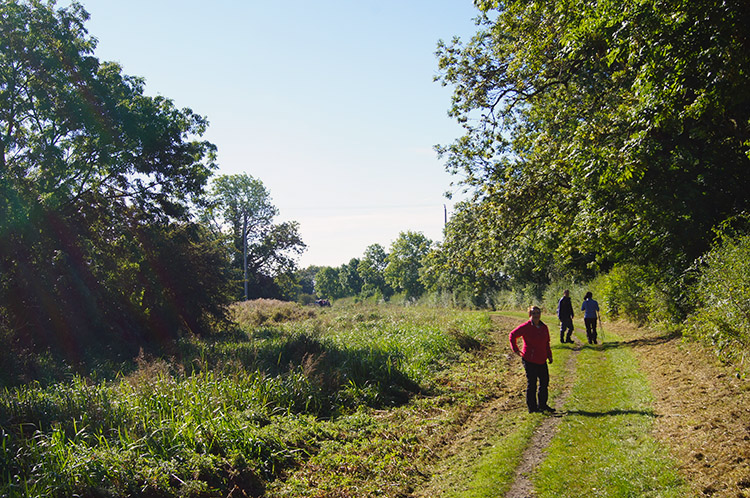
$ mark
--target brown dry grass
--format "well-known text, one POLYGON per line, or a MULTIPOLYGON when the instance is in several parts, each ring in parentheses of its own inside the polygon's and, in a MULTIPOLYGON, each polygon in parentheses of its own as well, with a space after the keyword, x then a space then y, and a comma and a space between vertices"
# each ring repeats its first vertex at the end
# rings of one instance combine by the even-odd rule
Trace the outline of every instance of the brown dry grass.
POLYGON ((671 449, 674 457, 678 459, 681 471, 687 480, 693 484, 700 495, 716 497, 750 497, 750 381, 738 379, 732 366, 719 364, 715 356, 697 344, 683 342, 679 334, 636 327, 626 324, 616 324, 617 332, 633 350, 637 357, 641 368, 648 377, 655 400, 655 410, 659 418, 655 428, 656 436, 671 449))
POLYGON ((258 299, 241 302, 238 302, 230 306, 230 316, 235 322, 252 326, 259 326, 267 324, 280 323, 291 321, 295 321, 313 318, 316 314, 313 308, 302 306, 296 303, 270 299, 258 299))

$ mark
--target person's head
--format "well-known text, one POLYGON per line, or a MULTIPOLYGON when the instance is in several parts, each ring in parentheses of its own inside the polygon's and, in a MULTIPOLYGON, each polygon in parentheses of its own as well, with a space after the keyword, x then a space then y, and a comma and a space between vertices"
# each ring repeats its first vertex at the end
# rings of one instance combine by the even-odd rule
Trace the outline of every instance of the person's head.
POLYGON ((528 313, 530 318, 535 324, 539 322, 541 317, 541 309, 537 306, 530 306, 528 310, 528 313))
POLYGON ((593 298, 593 295, 591 291, 588 291, 585 295, 584 300, 591 299, 593 298))
POLYGON ((567 289, 565 289, 563 293, 565 297, 569 297, 570 291, 567 289))

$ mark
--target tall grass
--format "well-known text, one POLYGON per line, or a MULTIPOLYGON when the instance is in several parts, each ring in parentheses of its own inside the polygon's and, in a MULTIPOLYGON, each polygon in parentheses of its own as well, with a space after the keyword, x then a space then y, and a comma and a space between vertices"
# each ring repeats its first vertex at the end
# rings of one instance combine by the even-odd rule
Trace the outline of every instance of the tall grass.
POLYGON ((412 308, 355 306, 340 310, 291 309, 285 303, 275 310, 265 302, 260 310, 239 309, 237 329, 209 339, 185 338, 172 359, 140 358, 136 370, 109 383, 76 376, 71 381, 45 386, 33 383, 4 391, 0 397, 0 437, 0 494, 5 496, 140 495, 179 496, 227 495, 234 487, 256 496, 288 467, 311 456, 338 434, 335 425, 340 416, 355 413, 363 406, 383 408, 404 403, 415 393, 429 389, 439 373, 488 339, 489 319, 484 315, 412 308))
POLYGON ((735 363, 743 375, 750 373, 750 234, 733 238, 726 237, 700 261, 698 282, 694 294, 697 304, 695 310, 687 322, 687 334, 711 347, 720 358, 735 363))

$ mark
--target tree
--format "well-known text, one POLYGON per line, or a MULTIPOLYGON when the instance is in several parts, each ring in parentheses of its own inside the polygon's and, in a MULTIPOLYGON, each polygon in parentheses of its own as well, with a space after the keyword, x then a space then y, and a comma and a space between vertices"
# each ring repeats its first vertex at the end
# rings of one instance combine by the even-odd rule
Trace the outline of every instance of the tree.
POLYGON ((407 231, 400 233, 398 238, 393 242, 387 258, 387 265, 384 271, 385 280, 396 292, 405 292, 407 298, 416 298, 422 295, 424 291, 424 286, 420 280, 419 275, 423 260, 430 250, 432 241, 420 232, 407 231))
POLYGON ((481 30, 465 45, 459 40, 439 44, 440 81, 455 88, 450 112, 464 127, 466 133, 452 144, 438 148, 449 170, 466 175, 463 182, 475 192, 475 201, 488 216, 479 234, 492 251, 475 254, 489 265, 492 257, 510 260, 509 249, 523 247, 546 253, 540 258, 580 276, 607 269, 616 263, 655 264, 673 279, 709 247, 711 228, 734 214, 747 210, 750 205, 750 125, 750 55, 746 4, 738 0, 705 2, 641 0, 631 3, 577 0, 564 3, 533 1, 479 1, 481 30))
POLYGON ((343 294, 349 296, 356 296, 360 294, 362 290, 363 282, 361 275, 359 273, 359 268, 360 260, 356 258, 352 258, 348 263, 341 266, 339 270, 339 275, 343 294))
POLYGON ((218 232, 228 226, 232 243, 234 260, 243 273, 244 298, 248 300, 250 283, 254 284, 253 297, 273 297, 272 280, 279 275, 293 273, 296 268, 296 256, 302 253, 306 248, 298 233, 298 224, 294 222, 286 222, 274 225, 273 220, 278 214, 278 210, 271 202, 270 195, 261 181, 245 174, 219 176, 213 182, 210 207, 207 211, 207 218, 213 220, 218 232))
POLYGON ((358 271, 363 283, 361 291, 367 295, 373 295, 378 292, 384 299, 388 299, 394 292, 386 282, 384 273, 387 265, 387 254, 384 248, 379 244, 372 244, 366 248, 364 256, 359 262, 358 271))
POLYGON ((296 277, 299 284, 301 293, 312 295, 315 291, 315 279, 317 274, 323 267, 312 265, 296 271, 296 277))
POLYGON ((316 274, 315 281, 315 291, 318 297, 323 298, 335 298, 342 297, 341 279, 340 278, 338 268, 324 267, 316 274))
MULTIPOLYGON (((497 249, 497 242, 488 245, 487 241, 492 239, 486 236, 478 236, 485 228, 491 225, 479 205, 467 202, 456 204, 454 215, 446 225, 443 243, 434 247, 423 261, 423 266, 420 272, 420 279, 427 289, 433 292, 450 292, 456 297, 468 297, 476 305, 486 304, 492 292, 498 290, 508 283, 508 274, 518 275, 514 268, 509 268, 510 258, 495 258, 492 251, 497 249)), ((510 252, 506 247, 505 252, 510 252)))
POLYGON ((103 342, 116 336, 150 335, 149 317, 169 315, 170 324, 197 324, 196 315, 202 312, 221 314, 222 284, 203 273, 196 278, 215 286, 200 290, 209 300, 150 301, 129 293, 158 270, 161 288, 153 290, 177 296, 175 276, 192 274, 189 264, 204 271, 203 256, 216 263, 216 254, 203 245, 205 234, 190 222, 190 205, 199 201, 214 164, 215 146, 197 139, 206 130, 207 120, 188 109, 176 109, 169 98, 144 96, 143 79, 123 75, 118 64, 100 61, 92 55, 96 44, 83 27, 89 16, 77 2, 56 11, 52 2, 8 0, 0 4, 0 326, 25 344, 40 347, 54 343, 63 344, 72 356, 87 341, 103 342), (164 255, 161 251, 188 252, 171 261, 167 269, 154 264, 164 255))

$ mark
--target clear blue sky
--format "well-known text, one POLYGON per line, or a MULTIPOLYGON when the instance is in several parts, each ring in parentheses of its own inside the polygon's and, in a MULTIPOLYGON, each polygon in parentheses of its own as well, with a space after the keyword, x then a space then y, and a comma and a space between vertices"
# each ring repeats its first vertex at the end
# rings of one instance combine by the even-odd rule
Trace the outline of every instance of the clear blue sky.
POLYGON ((211 127, 204 137, 218 146, 219 174, 246 173, 264 182, 281 214, 277 221, 296 220, 308 249, 299 260, 301 268, 310 265, 337 266, 363 254, 367 246, 377 242, 387 249, 402 230, 420 231, 433 240, 441 240, 445 203, 450 214, 452 204, 442 194, 456 190, 432 148, 436 144, 448 144, 460 135, 460 127, 447 116, 451 91, 432 80, 437 71, 436 46, 438 39, 449 41, 454 35, 466 40, 474 33, 476 12, 471 0, 322 0, 318 1, 194 0, 81 0, 92 18, 87 25, 90 34, 99 40, 96 56, 121 63, 124 73, 145 78, 147 94, 169 96, 178 107, 188 107, 208 118, 211 127))

